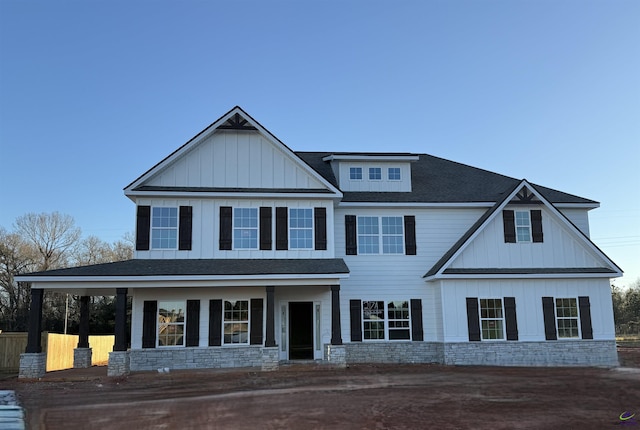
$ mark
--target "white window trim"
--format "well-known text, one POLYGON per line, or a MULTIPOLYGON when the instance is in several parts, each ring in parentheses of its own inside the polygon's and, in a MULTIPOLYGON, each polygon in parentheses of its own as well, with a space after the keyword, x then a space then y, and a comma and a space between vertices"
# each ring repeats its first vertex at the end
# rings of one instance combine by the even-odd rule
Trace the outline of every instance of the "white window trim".
POLYGON ((375 166, 373 167, 368 167, 368 180, 374 182, 381 182, 383 179, 382 168, 380 167, 375 166), (378 169, 380 172, 380 177, 379 179, 371 178, 371 174, 373 169, 378 169))
POLYGON ((364 170, 362 167, 354 166, 350 166, 349 169, 349 180, 352 181, 362 182, 364 179, 364 170), (358 179, 356 178, 352 178, 351 171, 353 169, 359 169, 360 171, 360 176, 362 176, 358 179))
POLYGON ((387 180, 393 182, 397 182, 402 181, 402 169, 398 167, 388 167, 387 170, 387 180), (397 179, 392 179, 390 176, 390 169, 398 169, 399 175, 400 177, 397 179))
POLYGON ((581 322, 580 317, 580 306, 578 297, 568 296, 570 297, 554 297, 554 312, 555 320, 556 336, 558 340, 569 340, 567 341, 576 340, 581 340, 582 338, 581 322), (556 300, 558 299, 574 299, 576 303, 576 309, 577 313, 576 317, 558 317, 558 312, 556 300), (576 319, 577 321, 578 335, 575 337, 560 337, 560 331, 558 325, 558 319, 576 319))
POLYGON ((151 212, 149 244, 150 250, 161 250, 166 251, 177 250, 180 238, 179 236, 180 220, 180 210, 178 206, 151 206, 151 212), (153 227, 153 215, 154 209, 164 209, 162 208, 176 209, 176 227, 153 227), (153 233, 154 229, 161 230, 175 230, 176 234, 176 243, 174 247, 168 248, 158 248, 153 246, 153 233))
POLYGON ((158 300, 157 303, 156 320, 158 324, 156 328, 156 348, 162 348, 160 349, 171 348, 184 348, 186 345, 186 323, 187 317, 186 300, 158 300), (161 303, 165 302, 163 303, 179 302, 183 303, 184 307, 184 321, 179 323, 165 323, 168 325, 172 325, 176 326, 180 325, 183 327, 182 338, 182 345, 160 345, 160 317, 161 303))
POLYGON ((406 255, 406 239, 404 223, 404 216, 386 215, 379 216, 373 215, 360 215, 356 217, 356 240, 358 247, 358 255, 406 255), (396 235, 383 234, 382 227, 382 218, 401 218, 402 238, 402 243, 401 252, 397 253, 384 253, 384 243, 383 238, 390 236, 398 236, 396 235), (360 234, 359 232, 360 218, 378 218, 378 229, 379 233, 377 235, 369 234, 360 234), (360 242, 359 240, 360 236, 366 236, 370 237, 374 236, 378 236, 378 253, 365 252, 361 252, 360 242))
POLYGON ((514 210, 514 224, 516 240, 516 243, 533 243, 532 233, 532 229, 531 214, 529 210, 514 210), (517 221, 518 217, 517 213, 526 213, 528 222, 527 226, 529 234, 527 240, 520 240, 518 232, 518 226, 517 221))
POLYGON ((260 216, 258 208, 246 207, 233 207, 232 214, 232 238, 233 250, 244 251, 258 250, 260 245, 260 216), (247 247, 238 247, 235 238, 235 233, 236 229, 249 229, 244 227, 236 227, 235 218, 235 209, 250 209, 256 211, 256 215, 257 223, 256 228, 257 235, 256 246, 251 248, 247 247))
POLYGON ((315 250, 315 232, 314 219, 315 213, 314 208, 306 208, 304 207, 300 208, 292 207, 288 207, 288 227, 288 249, 293 251, 300 250, 315 250), (311 242, 310 247, 306 248, 293 248, 292 245, 293 241, 292 240, 291 233, 294 228, 291 225, 291 210, 293 209, 297 210, 302 209, 311 210, 311 228, 302 228, 296 227, 295 230, 311 230, 311 242))
MULTIPOLYGON (((411 301, 408 299, 389 299, 385 300, 381 299, 370 299, 364 300, 361 300, 361 324, 362 342, 410 342, 413 338, 412 328, 411 301), (389 333, 390 327, 389 328, 388 306, 389 302, 407 302, 409 318, 408 319, 408 325, 409 339, 390 339, 389 333), (383 311, 384 335, 384 339, 365 339, 365 324, 364 309, 363 304, 366 302, 382 302, 384 307, 383 311)), ((395 319, 392 321, 401 321, 403 320, 395 319)), ((376 321, 374 320, 366 320, 369 321, 376 321)))
POLYGON ((232 299, 228 298, 226 299, 222 299, 222 312, 221 321, 222 325, 221 329, 222 331, 221 346, 224 347, 250 346, 251 328, 251 299, 232 299), (240 343, 225 343, 225 324, 231 324, 243 323, 246 321, 233 321, 225 322, 225 302, 237 302, 240 301, 247 301, 247 338, 246 342, 240 343))
POLYGON ((486 342, 501 342, 506 341, 506 318, 504 304, 504 297, 478 297, 478 310, 480 331, 481 337, 481 341, 486 342), (483 335, 482 324, 483 321, 495 321, 500 319, 502 322, 502 339, 485 339, 483 335), (500 318, 482 318, 482 310, 481 301, 483 300, 500 300, 502 317, 500 318))

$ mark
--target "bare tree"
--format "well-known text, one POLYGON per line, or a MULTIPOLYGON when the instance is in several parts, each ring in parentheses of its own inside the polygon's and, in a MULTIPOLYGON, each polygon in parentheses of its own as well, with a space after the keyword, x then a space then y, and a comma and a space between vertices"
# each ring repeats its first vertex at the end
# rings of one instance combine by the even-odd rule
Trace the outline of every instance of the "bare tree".
POLYGON ((80 228, 76 227, 74 219, 70 216, 56 212, 51 213, 29 213, 17 218, 15 222, 15 227, 16 231, 33 244, 36 248, 41 259, 38 269, 43 271, 58 268, 64 266, 68 250, 79 240, 81 233, 80 228))
POLYGON ((20 235, 13 233, 7 233, 5 229, 0 226, 0 317, 3 329, 11 331, 26 329, 28 320, 28 312, 30 304, 30 289, 28 284, 15 282, 14 276, 34 270, 37 265, 38 258, 34 247, 23 239, 20 235))

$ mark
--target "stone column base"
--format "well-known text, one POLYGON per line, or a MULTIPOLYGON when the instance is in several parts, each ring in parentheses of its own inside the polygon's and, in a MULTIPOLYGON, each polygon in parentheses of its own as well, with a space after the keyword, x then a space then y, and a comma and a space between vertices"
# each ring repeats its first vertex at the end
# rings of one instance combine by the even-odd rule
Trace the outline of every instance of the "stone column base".
POLYGON ((279 351, 278 347, 263 347, 262 350, 262 365, 261 367, 262 371, 273 371, 278 370, 279 366, 279 351))
POLYGON ((74 351, 74 357, 73 368, 87 368, 91 367, 92 363, 92 348, 75 348, 74 351))
POLYGON ((326 347, 326 356, 329 363, 334 365, 338 367, 346 367, 346 349, 345 345, 335 345, 327 344, 326 347))
POLYGON ((107 376, 124 376, 130 374, 130 359, 128 351, 114 351, 109 353, 108 367, 107 372, 107 376))
POLYGON ((19 378, 27 378, 31 379, 40 378, 44 376, 46 372, 46 367, 47 355, 45 351, 41 353, 22 353, 20 357, 19 378))

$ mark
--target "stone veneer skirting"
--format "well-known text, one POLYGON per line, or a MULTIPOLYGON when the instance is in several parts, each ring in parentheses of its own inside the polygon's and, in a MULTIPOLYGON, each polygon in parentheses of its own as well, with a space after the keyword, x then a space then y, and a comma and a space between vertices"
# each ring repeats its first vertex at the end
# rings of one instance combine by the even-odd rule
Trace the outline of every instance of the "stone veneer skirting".
POLYGON ((449 365, 525 366, 619 366, 615 340, 579 340, 577 341, 507 342, 472 342, 450 343, 428 342, 363 342, 346 344, 346 363, 439 363, 449 365))
MULTIPOLYGON (((263 367, 263 350, 263 346, 243 346, 241 347, 199 347, 142 349, 129 351, 130 365, 130 371, 141 371, 156 370, 160 368, 181 369, 222 368, 249 367, 263 367)), ((265 351, 265 359, 271 360, 271 351, 265 351)), ((269 370, 273 370, 274 366, 264 363, 269 370)), ((277 353, 274 358, 277 360, 277 353)))
MULTIPOLYGON (((337 346, 325 345, 326 361, 341 366, 351 363, 437 363, 451 365, 524 366, 619 366, 615 340, 578 340, 578 341, 504 342, 465 342, 453 343, 431 342, 353 342, 337 346)), ((199 347, 133 350, 110 354, 108 373, 112 376, 126 374, 130 371, 148 371, 162 368, 177 369, 226 368, 255 367, 265 370, 275 370, 279 368, 278 348, 266 348, 262 346, 236 347, 199 347)), ((35 377, 36 371, 31 373, 27 371, 23 377, 35 377)))
POLYGON ((346 363, 352 363, 443 363, 443 344, 435 342, 353 342, 345 344, 346 350, 346 363))
POLYGON ((615 340, 574 340, 576 341, 509 342, 472 342, 450 343, 444 344, 444 364, 451 365, 523 366, 619 366, 615 340))

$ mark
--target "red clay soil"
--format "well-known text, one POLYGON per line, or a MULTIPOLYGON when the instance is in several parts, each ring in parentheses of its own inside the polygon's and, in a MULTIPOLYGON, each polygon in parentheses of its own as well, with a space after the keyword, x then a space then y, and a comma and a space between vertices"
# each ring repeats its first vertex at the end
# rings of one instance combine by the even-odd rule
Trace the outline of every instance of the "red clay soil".
POLYGON ((52 372, 41 380, 27 382, 14 378, 0 381, 0 388, 15 390, 27 414, 28 428, 35 429, 246 429, 489 429, 602 429, 640 426, 640 348, 620 348, 620 364, 636 368, 544 368, 460 367, 436 365, 355 365, 345 369, 313 364, 285 366, 274 372, 247 370, 172 371, 168 373, 142 372, 119 378, 107 378, 105 367, 52 372))

